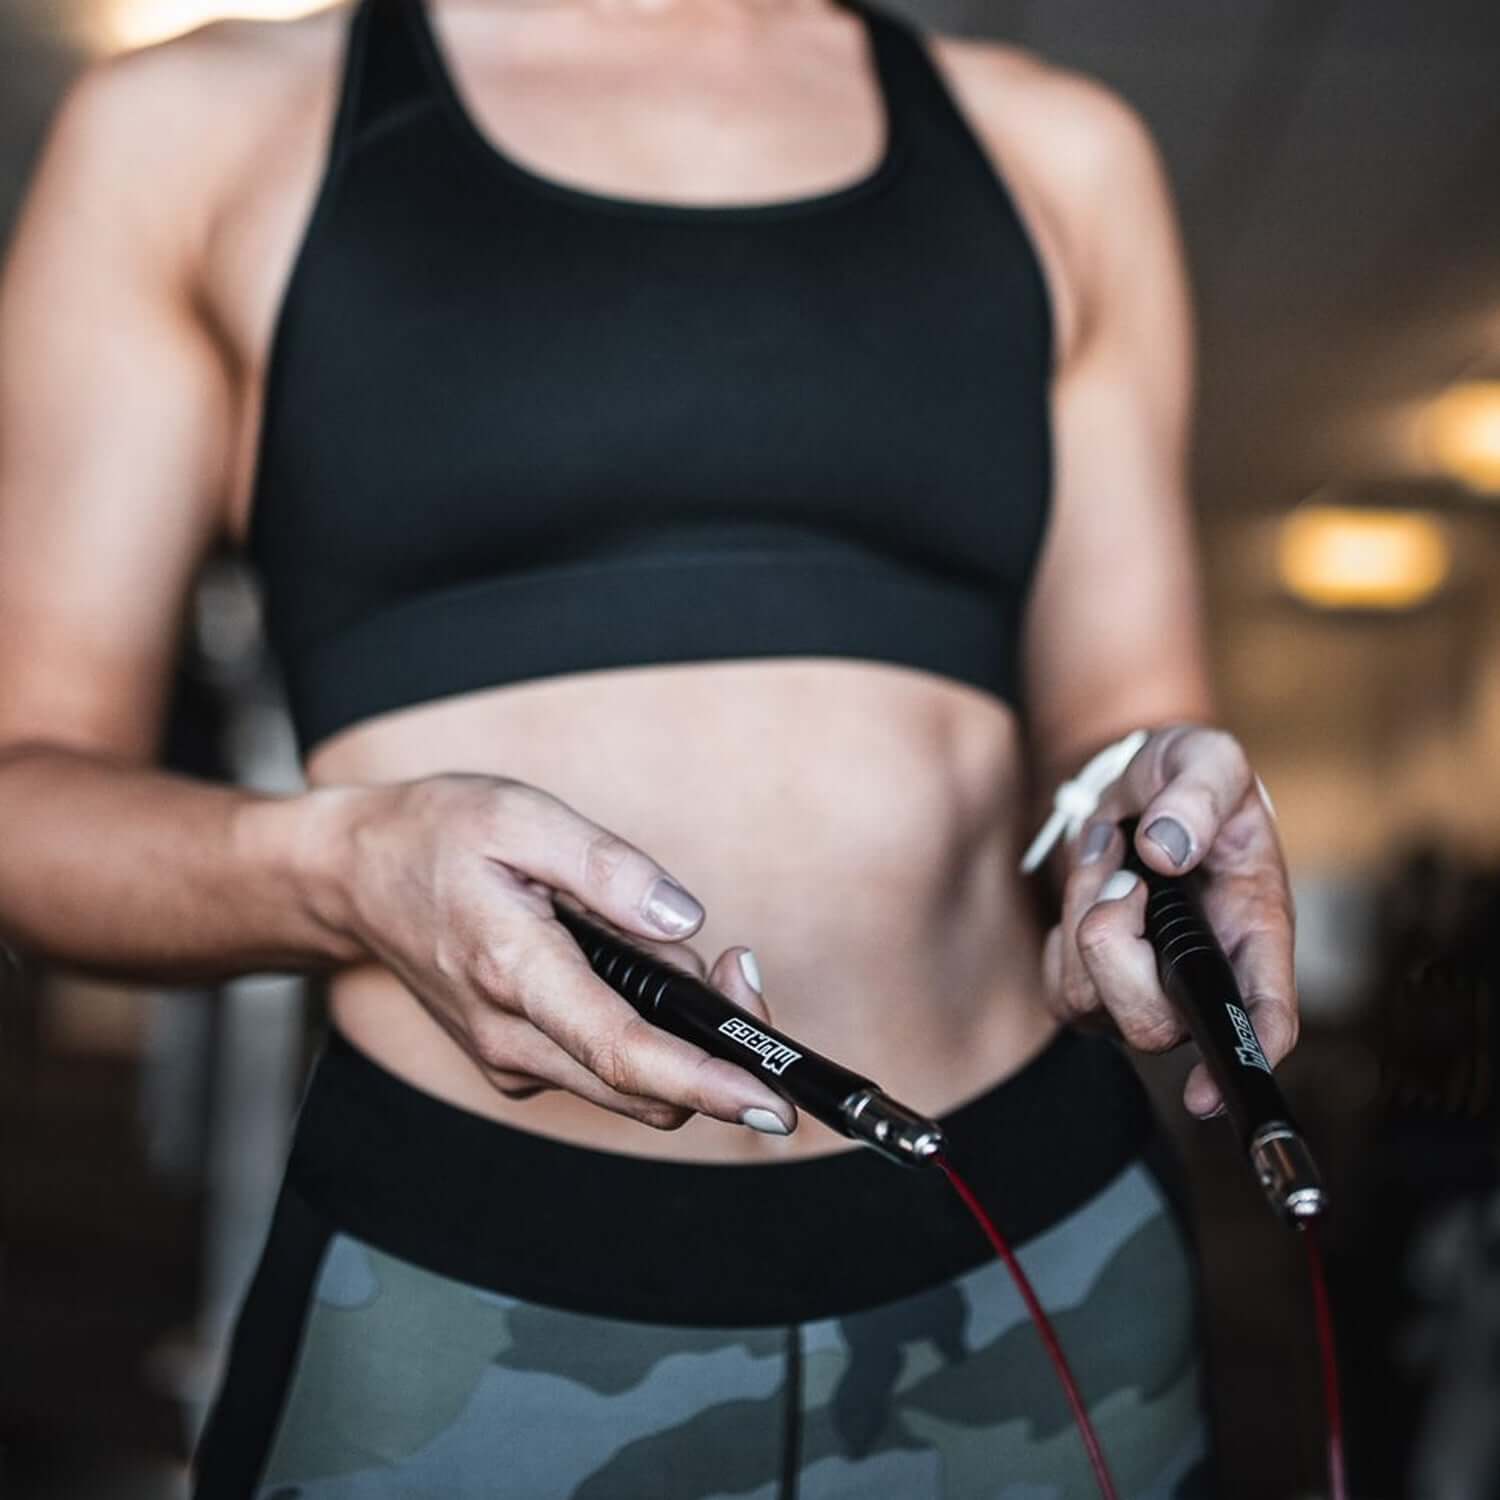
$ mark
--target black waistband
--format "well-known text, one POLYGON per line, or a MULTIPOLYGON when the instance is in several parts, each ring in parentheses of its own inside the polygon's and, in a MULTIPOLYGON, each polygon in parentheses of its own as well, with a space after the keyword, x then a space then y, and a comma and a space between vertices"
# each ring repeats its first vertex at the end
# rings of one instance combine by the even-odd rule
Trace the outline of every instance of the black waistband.
MULTIPOLYGON (((289 1185, 336 1228, 442 1275, 522 1298, 596 1315, 700 1326, 759 1326, 839 1316, 919 1291, 975 1267, 992 1252, 937 1169, 904 1168, 862 1148, 792 1162, 752 1165, 678 1162, 589 1149, 489 1120, 439 1100, 386 1072, 334 1031, 316 1067, 300 1114, 288 1174, 289 1185)), ((1022 1243, 1067 1217, 1140 1155, 1156 1128, 1147 1094, 1117 1043, 1064 1030, 1014 1074, 942 1118, 951 1156, 1014 1245, 1022 1243)))

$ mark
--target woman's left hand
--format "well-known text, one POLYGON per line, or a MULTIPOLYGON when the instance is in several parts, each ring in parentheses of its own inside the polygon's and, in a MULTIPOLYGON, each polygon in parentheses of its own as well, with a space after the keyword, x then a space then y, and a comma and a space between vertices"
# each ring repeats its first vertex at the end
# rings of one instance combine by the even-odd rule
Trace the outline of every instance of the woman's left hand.
MULTIPOLYGON (((1138 814, 1135 846, 1144 864, 1170 875, 1201 867, 1204 910, 1231 964, 1264 1052, 1273 1067, 1295 1047, 1299 1026, 1293 959, 1295 908, 1269 798, 1234 735, 1212 726, 1184 723, 1156 729, 1103 796, 1093 816, 1066 845, 1068 866, 1060 923, 1049 931, 1042 954, 1048 1004, 1068 1024, 1106 1014, 1128 1044, 1148 1052, 1165 1052, 1187 1039, 1187 1031, 1159 984, 1155 953, 1144 937, 1146 888, 1138 876, 1122 869, 1126 851, 1118 820, 1138 814)), ((1219 1091, 1201 1061, 1188 1074, 1183 1097, 1189 1112, 1204 1118, 1222 1109, 1219 1091)))

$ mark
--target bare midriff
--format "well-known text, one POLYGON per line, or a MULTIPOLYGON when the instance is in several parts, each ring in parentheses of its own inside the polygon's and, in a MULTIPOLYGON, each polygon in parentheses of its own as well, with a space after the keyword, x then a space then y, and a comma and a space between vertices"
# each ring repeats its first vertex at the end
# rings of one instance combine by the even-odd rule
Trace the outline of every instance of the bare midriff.
MULTIPOLYGON (((1013 1072, 1048 1042, 1057 1026, 1041 1003, 1040 927, 1016 859, 1024 840, 1019 723, 1010 707, 982 690, 928 673, 864 659, 794 658, 628 667, 525 682, 402 710, 347 729, 316 747, 306 767, 311 784, 397 781, 450 771, 491 773, 537 785, 653 856, 703 902, 707 918, 689 941, 708 965, 734 944, 754 949, 775 1024, 930 1115, 947 1112, 1013 1072)), ((387 970, 365 965, 334 975, 329 993, 333 1022, 361 1050, 404 1080, 453 1104, 526 1130, 590 1147, 655 1157, 728 1162, 772 1161, 853 1149, 848 1140, 806 1116, 791 1137, 777 1138, 696 1115, 677 1131, 658 1131, 556 1089, 517 1100, 497 1091, 410 991, 387 970)))

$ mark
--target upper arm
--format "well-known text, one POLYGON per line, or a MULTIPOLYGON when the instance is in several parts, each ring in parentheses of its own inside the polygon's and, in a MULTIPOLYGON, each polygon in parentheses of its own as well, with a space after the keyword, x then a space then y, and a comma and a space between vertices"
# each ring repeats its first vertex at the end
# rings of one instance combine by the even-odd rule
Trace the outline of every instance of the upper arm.
POLYGON ((195 308, 190 286, 192 207, 184 173, 169 160, 181 141, 167 130, 150 60, 98 64, 72 86, 53 124, 0 279, 0 744, 42 740, 148 759, 155 747, 188 591, 197 566, 220 529, 234 405, 225 360, 195 308))
POLYGON ((1068 158, 1053 175, 1055 223, 1061 225, 1076 319, 1055 376, 1053 399, 1054 484, 1047 532, 1027 608, 1024 666, 1031 755, 1049 777, 1072 772, 1091 750, 1133 727, 1213 716, 1195 532, 1186 477, 1193 380, 1192 321, 1187 281, 1170 192, 1155 145, 1133 111, 1097 85, 1071 79, 1060 86, 1072 118, 1063 135, 1068 158))

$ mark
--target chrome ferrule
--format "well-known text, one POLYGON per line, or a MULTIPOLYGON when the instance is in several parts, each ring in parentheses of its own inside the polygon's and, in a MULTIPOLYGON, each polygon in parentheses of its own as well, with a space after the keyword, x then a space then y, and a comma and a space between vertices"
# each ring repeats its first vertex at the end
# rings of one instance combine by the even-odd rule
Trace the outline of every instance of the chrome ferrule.
POLYGON ((895 1101, 878 1089, 860 1089, 845 1099, 841 1107, 847 1134, 871 1146, 903 1165, 917 1166, 930 1163, 942 1152, 945 1142, 940 1126, 895 1101))
POLYGON ((1258 1178, 1276 1213, 1294 1223, 1320 1216, 1327 1209, 1327 1196, 1307 1147, 1298 1133, 1285 1122, 1275 1122, 1261 1128, 1250 1142, 1249 1155, 1258 1178))

